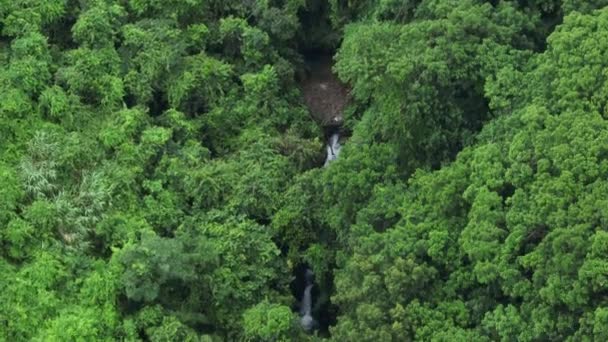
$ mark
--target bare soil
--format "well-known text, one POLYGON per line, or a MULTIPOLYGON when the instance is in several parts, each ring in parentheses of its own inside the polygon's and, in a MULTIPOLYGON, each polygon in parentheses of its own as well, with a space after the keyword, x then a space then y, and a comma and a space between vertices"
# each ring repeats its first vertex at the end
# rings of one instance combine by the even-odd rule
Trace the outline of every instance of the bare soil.
POLYGON ((332 71, 333 62, 331 55, 319 55, 308 59, 307 64, 308 68, 306 78, 299 83, 301 88, 305 103, 308 107, 314 119, 324 126, 338 126, 342 124, 343 120, 343 112, 350 99, 350 93, 348 87, 341 83, 332 71))

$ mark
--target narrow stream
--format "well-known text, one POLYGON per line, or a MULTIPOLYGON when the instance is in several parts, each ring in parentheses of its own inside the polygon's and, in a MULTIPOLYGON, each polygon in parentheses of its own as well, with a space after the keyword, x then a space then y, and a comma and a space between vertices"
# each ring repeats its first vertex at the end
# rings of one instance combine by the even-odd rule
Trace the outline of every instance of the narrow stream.
POLYGON ((338 132, 332 134, 328 142, 327 147, 327 155, 324 167, 328 166, 330 162, 334 161, 338 156, 340 152, 341 148, 341 146, 339 142, 340 136, 338 132))
POLYGON ((319 325, 312 315, 312 289, 314 285, 314 275, 311 269, 307 269, 305 277, 306 279, 306 285, 303 296, 300 311, 301 318, 300 323, 302 327, 305 331, 311 331, 319 325))
MULTIPOLYGON (((338 158, 342 147, 340 143, 341 136, 340 131, 343 121, 343 112, 350 99, 348 89, 332 72, 333 58, 332 54, 307 54, 305 58, 308 69, 305 76, 299 81, 304 101, 308 108, 312 117, 325 130, 326 144, 326 157, 323 167, 327 166, 338 158)), ((327 329, 331 321, 329 302, 328 286, 327 282, 321 284, 315 283, 314 271, 307 265, 301 265, 297 268, 293 294, 300 299, 299 306, 300 325, 303 330, 310 333, 314 331, 327 329)))
MULTIPOLYGON (((319 327, 318 321, 313 317, 312 310, 313 304, 312 291, 314 286, 314 273, 310 268, 306 268, 304 275, 305 286, 300 305, 300 324, 303 330, 310 332, 319 327)), ((341 150, 341 146, 339 142, 340 136, 338 132, 334 132, 328 140, 326 150, 327 150, 327 154, 324 167, 327 167, 332 161, 336 160, 341 150)))

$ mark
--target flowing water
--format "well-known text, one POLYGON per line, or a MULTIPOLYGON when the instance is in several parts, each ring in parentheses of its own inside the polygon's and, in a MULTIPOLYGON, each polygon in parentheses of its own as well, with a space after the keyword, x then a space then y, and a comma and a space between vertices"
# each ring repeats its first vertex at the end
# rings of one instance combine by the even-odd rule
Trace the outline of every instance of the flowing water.
POLYGON ((314 285, 313 273, 311 269, 306 269, 306 287, 303 296, 300 309, 300 313, 301 317, 300 319, 300 323, 302 327, 305 331, 310 331, 314 329, 317 325, 316 321, 312 315, 312 289, 314 285))
POLYGON ((336 133, 332 134, 328 142, 327 147, 327 155, 326 160, 324 166, 325 167, 331 162, 337 158, 340 152, 341 146, 339 142, 339 137, 340 139, 339 133, 336 133))
MULTIPOLYGON (((349 99, 348 91, 346 87, 340 83, 331 70, 332 61, 331 57, 323 59, 324 58, 315 59, 316 63, 311 63, 311 74, 303 84, 302 88, 305 101, 309 108, 313 116, 321 125, 324 129, 333 131, 328 140, 326 146, 327 154, 324 166, 325 167, 338 158, 341 149, 339 129, 342 123, 342 112, 349 99)), ((314 286, 314 273, 310 268, 306 268, 304 275, 305 284, 304 291, 300 304, 300 324, 303 330, 310 332, 320 327, 312 312, 313 302, 312 294, 314 286)), ((297 277, 300 283, 301 278, 297 277)))
MULTIPOLYGON (((318 327, 318 323, 312 315, 312 290, 314 286, 314 272, 310 269, 306 269, 305 274, 305 284, 306 284, 302 298, 300 308, 300 325, 305 331, 309 332, 318 327)), ((341 148, 339 141, 340 137, 339 133, 333 133, 330 137, 327 144, 327 155, 324 167, 328 166, 330 162, 334 161, 339 155, 341 148)))
MULTIPOLYGON (((314 284, 314 272, 310 269, 306 269, 305 278, 306 286, 302 298, 300 309, 300 325, 305 331, 310 332, 318 326, 318 323, 312 315, 312 291, 314 284)), ((331 135, 327 144, 327 155, 324 167, 328 166, 330 162, 334 161, 339 155, 341 148, 339 141, 340 137, 339 133, 336 132, 331 135)))

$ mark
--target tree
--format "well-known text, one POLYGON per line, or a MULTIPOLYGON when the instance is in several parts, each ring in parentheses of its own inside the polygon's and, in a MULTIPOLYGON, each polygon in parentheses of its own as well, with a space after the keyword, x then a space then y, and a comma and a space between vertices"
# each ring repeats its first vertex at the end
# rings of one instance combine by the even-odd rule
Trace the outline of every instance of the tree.
POLYGON ((83 0, 0 0, 0 272, 0 341, 122 340, 179 341, 286 341, 290 340, 385 341, 466 341, 607 340, 608 216, 608 151, 607 102, 608 10, 606 0, 457 1, 453 0, 363 1, 311 0, 238 1, 83 0), (335 70, 353 96, 339 131, 344 148, 338 159, 322 168, 325 137, 337 131, 314 123, 303 103, 299 82, 310 66, 310 54, 334 54, 335 70), (313 269, 312 312, 319 330, 306 335, 297 318, 301 270, 313 269))
POLYGON ((293 313, 290 308, 282 305, 274 304, 266 301, 260 303, 248 310, 243 315, 243 324, 246 338, 251 340, 270 341, 288 341, 296 334, 295 329, 295 318, 293 313))

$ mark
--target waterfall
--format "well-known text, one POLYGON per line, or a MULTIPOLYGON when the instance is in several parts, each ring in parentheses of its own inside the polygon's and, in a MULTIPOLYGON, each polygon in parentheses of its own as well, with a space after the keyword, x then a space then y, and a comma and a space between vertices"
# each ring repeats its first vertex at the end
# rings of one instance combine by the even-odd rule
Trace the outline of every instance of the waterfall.
MULTIPOLYGON (((307 333, 318 327, 318 323, 312 315, 312 290, 314 286, 314 272, 310 269, 306 269, 305 276, 305 289, 302 298, 300 308, 300 325, 307 333)), ((328 166, 329 163, 337 159, 341 149, 341 146, 339 142, 340 136, 338 132, 331 134, 327 144, 327 155, 324 167, 328 166)))
POLYGON ((341 146, 339 142, 339 137, 340 139, 339 133, 336 133, 332 134, 327 145, 327 157, 324 166, 327 166, 329 163, 337 158, 340 152, 341 146))
POLYGON ((310 331, 314 329, 317 324, 315 320, 312 316, 312 298, 313 278, 313 274, 312 270, 308 269, 306 271, 306 288, 305 288, 301 304, 300 311, 301 318, 300 319, 300 323, 302 327, 305 331, 310 331))
POLYGON ((311 292, 313 285, 311 284, 306 286, 303 297, 300 313, 304 316, 309 315, 311 314, 312 300, 311 296, 311 292))
MULTIPOLYGON (((314 272, 310 269, 306 269, 305 278, 306 285, 302 299, 300 309, 300 325, 307 333, 318 327, 318 323, 312 315, 312 289, 314 285, 314 272)), ((334 161, 338 156, 342 147, 339 142, 340 136, 338 132, 331 135, 327 144, 327 155, 324 167, 328 166, 330 162, 334 161)))

